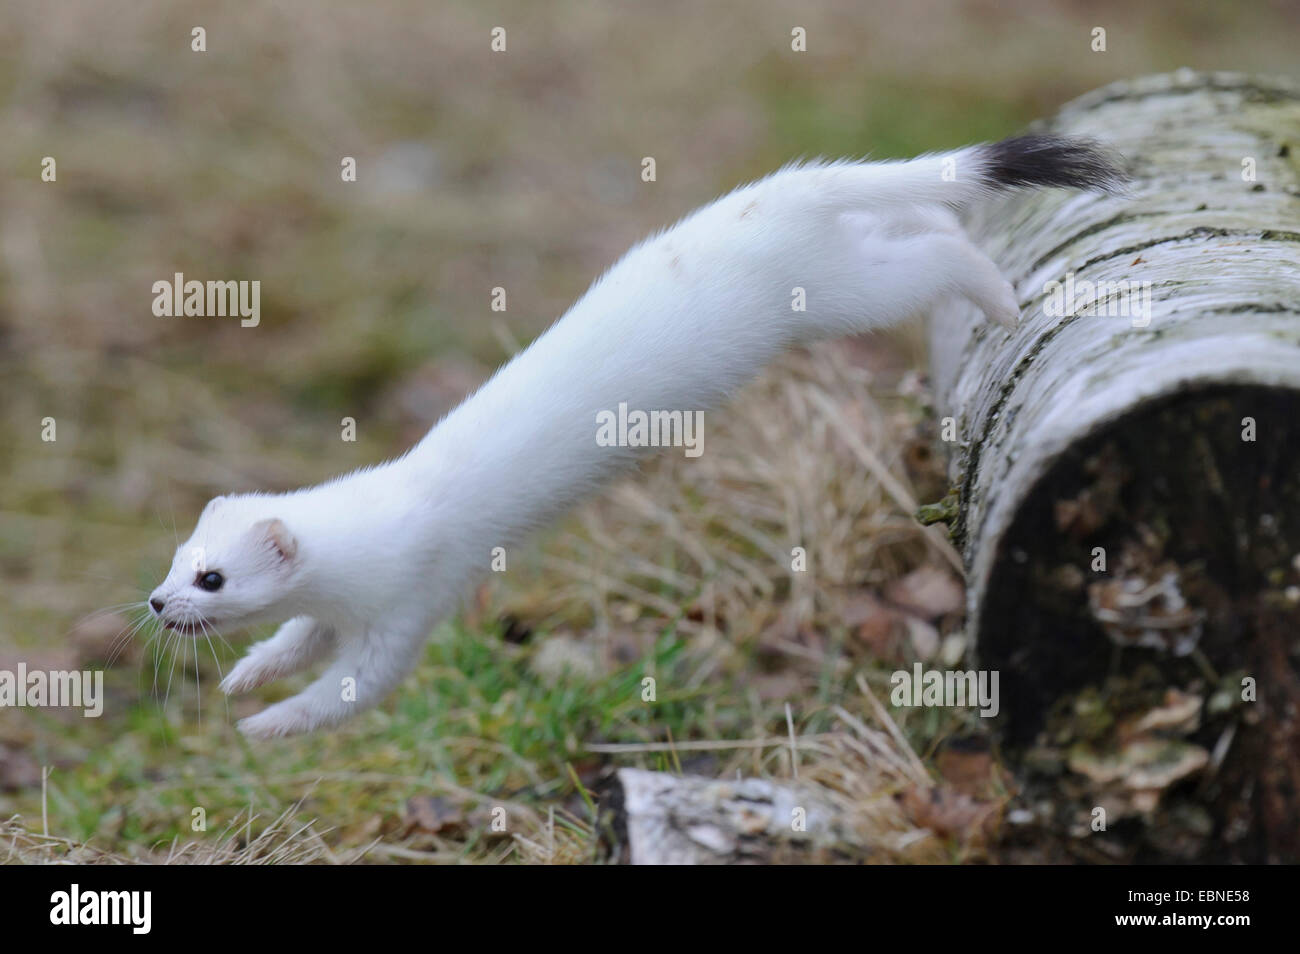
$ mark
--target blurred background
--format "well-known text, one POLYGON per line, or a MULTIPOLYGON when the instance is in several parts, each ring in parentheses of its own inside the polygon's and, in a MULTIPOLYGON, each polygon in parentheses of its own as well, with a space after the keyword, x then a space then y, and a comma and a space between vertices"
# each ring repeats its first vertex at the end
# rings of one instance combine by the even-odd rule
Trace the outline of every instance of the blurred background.
MULTIPOLYGON (((899 157, 1004 136, 1109 80, 1185 66, 1271 73, 1295 71, 1300 5, 1293 2, 779 2, 306 2, 207 3, 7 0, 0 15, 0 667, 103 665, 141 600, 208 498, 220 492, 297 487, 401 452, 510 354, 539 333, 633 242, 735 185, 804 155, 899 157), (173 276, 261 281, 261 322, 153 316, 151 285, 173 276), (341 181, 342 157, 356 157, 358 182, 341 181), (508 311, 491 311, 492 287, 507 288, 508 311), (357 420, 357 442, 339 440, 341 418, 357 420), (506 53, 490 51, 491 28, 506 28, 506 53), (57 159, 57 182, 40 180, 44 156, 57 159), (656 158, 657 182, 640 180, 644 156, 656 158), (191 51, 191 29, 205 28, 207 52, 191 51), (793 28, 806 30, 806 53, 790 49, 793 28), (57 421, 57 441, 41 441, 45 417, 57 421), (1105 28, 1105 52, 1093 51, 1095 27, 1105 28)), ((332 736, 251 749, 233 733, 232 720, 290 689, 227 704, 213 688, 234 649, 155 655, 140 637, 118 653, 102 720, 27 710, 0 710, 0 816, 40 817, 40 766, 54 766, 46 806, 51 832, 134 856, 177 834, 192 838, 190 807, 203 804, 224 824, 251 805, 273 817, 303 799, 333 833, 319 842, 325 854, 378 837, 435 860, 529 857, 518 843, 485 844, 467 818, 493 799, 512 799, 534 823, 555 804, 574 814, 575 852, 593 851, 580 797, 611 764, 584 751, 584 742, 783 733, 785 701, 812 698, 803 719, 841 698, 849 669, 881 649, 858 629, 839 640, 835 621, 882 589, 928 564, 926 545, 876 486, 840 486, 853 461, 814 428, 805 436, 778 380, 766 380, 737 414, 731 446, 791 454, 788 468, 756 490, 759 471, 686 475, 670 461, 544 536, 521 572, 495 582, 432 645, 429 660, 395 703, 332 736), (729 480, 750 481, 755 526, 801 498, 798 538, 823 517, 828 552, 870 535, 871 546, 801 595, 776 573, 744 567, 745 551, 707 499, 729 480), (627 708, 640 668, 673 673, 681 692, 652 713, 627 708), (625 560, 598 582, 583 572, 612 553, 625 560), (820 514, 828 500, 855 513, 846 525, 820 514), (762 603, 765 621, 737 618, 762 603)), ((928 447, 921 338, 915 330, 788 362, 783 373, 853 395, 862 429, 925 499, 943 492, 941 464, 899 459, 900 447, 928 447)), ((918 723, 907 730, 924 755, 951 727, 918 723)), ((961 627, 956 610, 922 621, 943 638, 961 627)), ((737 767, 718 756, 701 771, 737 767)), ((747 770, 780 770, 755 756, 747 770)))

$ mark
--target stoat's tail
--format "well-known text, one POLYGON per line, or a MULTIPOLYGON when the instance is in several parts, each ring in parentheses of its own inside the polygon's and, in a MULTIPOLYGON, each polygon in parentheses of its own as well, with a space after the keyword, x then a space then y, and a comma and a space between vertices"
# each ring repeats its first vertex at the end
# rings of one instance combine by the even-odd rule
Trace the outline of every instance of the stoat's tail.
POLYGON ((930 154, 910 160, 865 163, 843 162, 806 166, 798 171, 808 176, 806 197, 811 204, 839 210, 893 203, 943 204, 959 210, 990 194, 1017 187, 1059 187, 1116 191, 1128 180, 1118 158, 1093 140, 1033 134, 968 147, 948 153, 930 154))
POLYGON ((986 189, 996 191, 1018 187, 1057 187, 1116 191, 1129 179, 1116 157, 1093 140, 1043 135, 1026 135, 974 147, 961 151, 973 162, 986 189))

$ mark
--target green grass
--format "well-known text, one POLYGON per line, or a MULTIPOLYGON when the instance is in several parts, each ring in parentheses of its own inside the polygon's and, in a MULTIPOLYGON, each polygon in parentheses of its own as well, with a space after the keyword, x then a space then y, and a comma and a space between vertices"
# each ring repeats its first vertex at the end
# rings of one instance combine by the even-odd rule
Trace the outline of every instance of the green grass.
MULTIPOLYGON (((235 735, 215 686, 217 671, 212 657, 199 659, 200 696, 196 689, 193 650, 160 661, 157 696, 164 693, 168 674, 174 669, 167 709, 153 691, 153 654, 135 671, 120 666, 109 672, 109 697, 139 693, 118 720, 63 719, 37 711, 29 716, 40 732, 59 735, 58 766, 50 781, 48 811, 50 830, 75 841, 92 840, 97 846, 150 845, 191 837, 192 809, 204 807, 212 834, 252 805, 276 813, 301 798, 307 780, 318 778, 304 812, 339 818, 364 794, 367 816, 349 824, 388 830, 398 823, 405 798, 451 785, 467 788, 483 799, 532 802, 588 795, 579 787, 572 763, 592 760, 582 749, 588 741, 628 742, 709 737, 700 700, 715 688, 659 689, 654 703, 642 701, 642 679, 654 672, 661 688, 676 684, 688 663, 683 642, 666 630, 646 658, 591 681, 567 673, 546 679, 529 666, 534 647, 510 645, 494 633, 476 633, 455 621, 437 629, 414 676, 381 711, 366 714, 343 731, 253 748, 235 735)), ((39 803, 29 797, 17 806, 29 819, 40 817, 39 803)), ((261 697, 270 700, 288 691, 280 688, 261 697)))

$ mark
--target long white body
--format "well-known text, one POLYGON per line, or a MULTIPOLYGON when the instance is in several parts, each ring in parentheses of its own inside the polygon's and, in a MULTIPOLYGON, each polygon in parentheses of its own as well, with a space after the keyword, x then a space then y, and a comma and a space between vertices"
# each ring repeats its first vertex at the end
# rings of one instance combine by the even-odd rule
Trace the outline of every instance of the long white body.
POLYGON ((251 736, 268 737, 333 725, 383 698, 412 667, 432 625, 455 609, 469 582, 489 566, 494 548, 516 545, 527 532, 553 519, 636 459, 636 448, 600 446, 596 438, 598 412, 617 409, 697 411, 713 408, 792 344, 891 325, 928 310, 946 296, 964 296, 998 323, 1014 325, 1018 311, 1013 293, 994 265, 969 243, 952 211, 993 187, 976 148, 902 163, 845 163, 792 167, 729 194, 629 251, 554 325, 398 459, 296 493, 218 498, 209 505, 155 597, 161 619, 182 628, 288 618, 275 637, 254 646, 222 684, 227 692, 244 691, 333 654, 333 662, 308 689, 240 723, 251 736), (207 593, 195 584, 196 573, 211 567, 227 578, 220 591, 207 593))

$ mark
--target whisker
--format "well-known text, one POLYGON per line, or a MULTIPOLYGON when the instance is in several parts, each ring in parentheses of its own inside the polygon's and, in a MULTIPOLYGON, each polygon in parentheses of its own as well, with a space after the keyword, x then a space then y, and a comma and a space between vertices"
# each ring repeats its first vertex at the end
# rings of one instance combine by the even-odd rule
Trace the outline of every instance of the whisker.
POLYGON ((127 627, 115 637, 110 644, 108 657, 104 668, 111 668, 118 657, 132 642, 138 633, 152 621, 152 616, 142 608, 142 613, 136 620, 134 624, 127 627))
POLYGON ((78 627, 85 623, 103 616, 111 615, 120 610, 144 606, 144 600, 133 600, 126 602, 106 606, 86 614, 76 620, 65 635, 69 634, 78 627))
MULTIPOLYGON (((209 627, 205 618, 200 613, 200 624, 203 630, 204 637, 208 644, 218 671, 219 680, 224 681, 224 673, 218 656, 209 634, 209 627)), ((227 720, 228 722, 230 717, 229 708, 229 698, 222 695, 225 702, 227 720)))
MULTIPOLYGON (((170 691, 175 671, 176 663, 176 653, 173 651, 171 655, 171 662, 163 704, 163 710, 165 715, 170 695, 170 691)), ((178 645, 181 637, 180 634, 176 634, 175 639, 178 645)), ((183 676, 183 665, 182 667, 182 678, 183 676)), ((183 650, 183 646, 179 647, 183 650)))
POLYGON ((220 660, 212 643, 211 636, 215 631, 215 627, 211 628, 209 623, 200 616, 200 625, 203 631, 204 638, 208 642, 220 678, 224 679, 224 672, 220 660))
POLYGON ((202 699, 201 676, 201 672, 199 663, 197 639, 192 637, 190 641, 192 643, 195 655, 196 697, 196 719, 199 725, 202 726, 201 697, 202 699))
POLYGON ((233 657, 240 655, 214 626, 213 634, 233 657))
POLYGON ((160 629, 154 643, 154 662, 153 697, 157 698, 159 672, 161 661, 161 656, 164 646, 170 643, 171 635, 164 629, 160 629))
POLYGON ((151 649, 155 660, 155 683, 156 685, 157 657, 157 652, 159 637, 163 631, 160 622, 155 628, 146 628, 147 635, 140 660, 140 675, 137 679, 138 702, 143 703, 146 690, 143 677, 151 649))
POLYGON ((166 707, 169 699, 171 683, 174 676, 175 666, 175 652, 172 647, 175 639, 177 638, 175 633, 171 632, 168 637, 165 645, 164 652, 170 659, 169 672, 167 680, 162 709, 165 717, 166 707))
MULTIPOLYGON (((71 637, 76 630, 90 621, 105 617, 117 615, 120 610, 140 608, 144 606, 143 601, 130 601, 101 608, 86 614, 75 621, 63 634, 65 641, 71 637)), ((113 637, 114 644, 126 627, 113 637)))
POLYGON ((173 535, 177 550, 180 547, 178 535, 176 531, 176 524, 174 502, 171 493, 169 484, 166 488, 172 525, 173 535))

